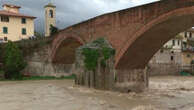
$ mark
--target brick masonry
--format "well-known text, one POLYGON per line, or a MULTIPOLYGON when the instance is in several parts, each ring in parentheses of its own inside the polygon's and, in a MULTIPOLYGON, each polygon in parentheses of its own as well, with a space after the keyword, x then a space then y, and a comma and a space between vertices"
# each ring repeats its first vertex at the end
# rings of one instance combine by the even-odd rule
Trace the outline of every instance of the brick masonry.
POLYGON ((53 51, 51 56, 55 56, 57 48, 59 47, 61 41, 68 37, 72 37, 83 43, 89 42, 99 37, 105 37, 112 45, 117 51, 115 59, 116 60, 115 67, 118 69, 127 69, 125 68, 134 69, 139 68, 143 69, 147 64, 152 57, 162 45, 177 34, 193 26, 194 20, 194 0, 161 0, 163 1, 156 2, 149 4, 131 8, 111 13, 105 14, 83 22, 69 27, 63 30, 61 30, 59 34, 54 37, 56 37, 53 43, 52 51, 53 51))

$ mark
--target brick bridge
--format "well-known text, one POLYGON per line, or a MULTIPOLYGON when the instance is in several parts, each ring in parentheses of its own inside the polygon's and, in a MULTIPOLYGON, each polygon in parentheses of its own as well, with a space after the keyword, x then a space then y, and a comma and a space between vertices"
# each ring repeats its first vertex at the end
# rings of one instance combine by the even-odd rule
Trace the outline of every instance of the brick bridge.
POLYGON ((148 4, 130 8, 111 13, 105 14, 88 20, 75 25, 69 27, 60 31, 57 35, 53 36, 55 38, 52 43, 50 54, 50 59, 53 63, 60 64, 72 64, 75 59, 75 49, 81 45, 94 40, 100 37, 105 37, 112 45, 116 49, 115 66, 119 74, 122 73, 129 73, 129 71, 134 70, 144 69, 148 62, 157 51, 169 40, 179 33, 188 29, 192 27, 194 23, 194 0, 160 0, 162 1, 155 2, 148 4))
POLYGON ((72 26, 60 31, 59 35, 56 35, 52 45, 52 61, 55 62, 64 63, 65 61, 68 63, 73 63, 74 58, 67 55, 71 53, 61 53, 65 48, 74 47, 81 45, 94 40, 99 37, 105 37, 112 45, 116 50, 116 62, 115 67, 118 69, 135 69, 139 68, 143 69, 152 57, 163 45, 165 43, 177 34, 188 29, 192 27, 194 23, 194 0, 161 0, 161 1, 148 4, 119 11, 102 15, 94 18, 72 26), (72 42, 76 43, 72 46, 72 42))

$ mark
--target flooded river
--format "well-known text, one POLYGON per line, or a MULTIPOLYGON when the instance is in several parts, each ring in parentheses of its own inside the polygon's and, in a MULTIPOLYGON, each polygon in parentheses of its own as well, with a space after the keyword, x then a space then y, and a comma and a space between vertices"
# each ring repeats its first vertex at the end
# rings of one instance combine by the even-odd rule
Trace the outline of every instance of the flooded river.
POLYGON ((73 80, 60 80, 54 81, 56 80, 42 81, 29 81, 7 82, 0 82, 0 110, 194 110, 194 77, 184 77, 166 76, 161 77, 154 77, 150 78, 150 88, 143 93, 138 94, 132 93, 125 94, 116 92, 102 91, 80 87, 74 86, 73 80))

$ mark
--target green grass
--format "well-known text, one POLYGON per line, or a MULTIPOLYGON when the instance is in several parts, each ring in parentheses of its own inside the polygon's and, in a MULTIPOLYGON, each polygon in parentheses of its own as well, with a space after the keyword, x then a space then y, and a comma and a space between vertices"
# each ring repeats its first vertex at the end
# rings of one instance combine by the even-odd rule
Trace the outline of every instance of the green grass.
POLYGON ((9 80, 0 78, 0 81, 21 81, 34 80, 58 80, 71 79, 75 79, 75 75, 70 75, 72 76, 63 76, 59 77, 49 76, 36 76, 24 77, 20 80, 9 80))

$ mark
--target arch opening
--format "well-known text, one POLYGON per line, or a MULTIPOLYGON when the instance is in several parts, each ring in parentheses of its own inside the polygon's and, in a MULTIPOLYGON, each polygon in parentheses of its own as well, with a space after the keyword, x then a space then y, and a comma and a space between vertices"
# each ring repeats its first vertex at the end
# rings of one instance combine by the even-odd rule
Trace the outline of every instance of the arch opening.
POLYGON ((66 38, 66 39, 62 41, 57 49, 53 58, 52 61, 54 64, 73 64, 75 61, 75 53, 76 49, 82 45, 80 42, 73 38, 66 38))
POLYGON ((128 44, 124 44, 124 50, 125 52, 121 55, 119 57, 116 64, 116 68, 119 69, 137 69, 137 68, 141 69, 145 68, 145 67, 149 61, 158 50, 168 41, 172 38, 174 37, 181 32, 182 32, 194 26, 194 16, 193 12, 191 13, 186 14, 183 12, 178 12, 172 15, 168 15, 163 19, 161 19, 155 22, 153 22, 152 26, 148 27, 145 28, 149 28, 143 32, 141 29, 136 33, 143 33, 138 36, 134 36, 136 37, 134 41, 133 39, 133 42, 129 41, 128 44))

